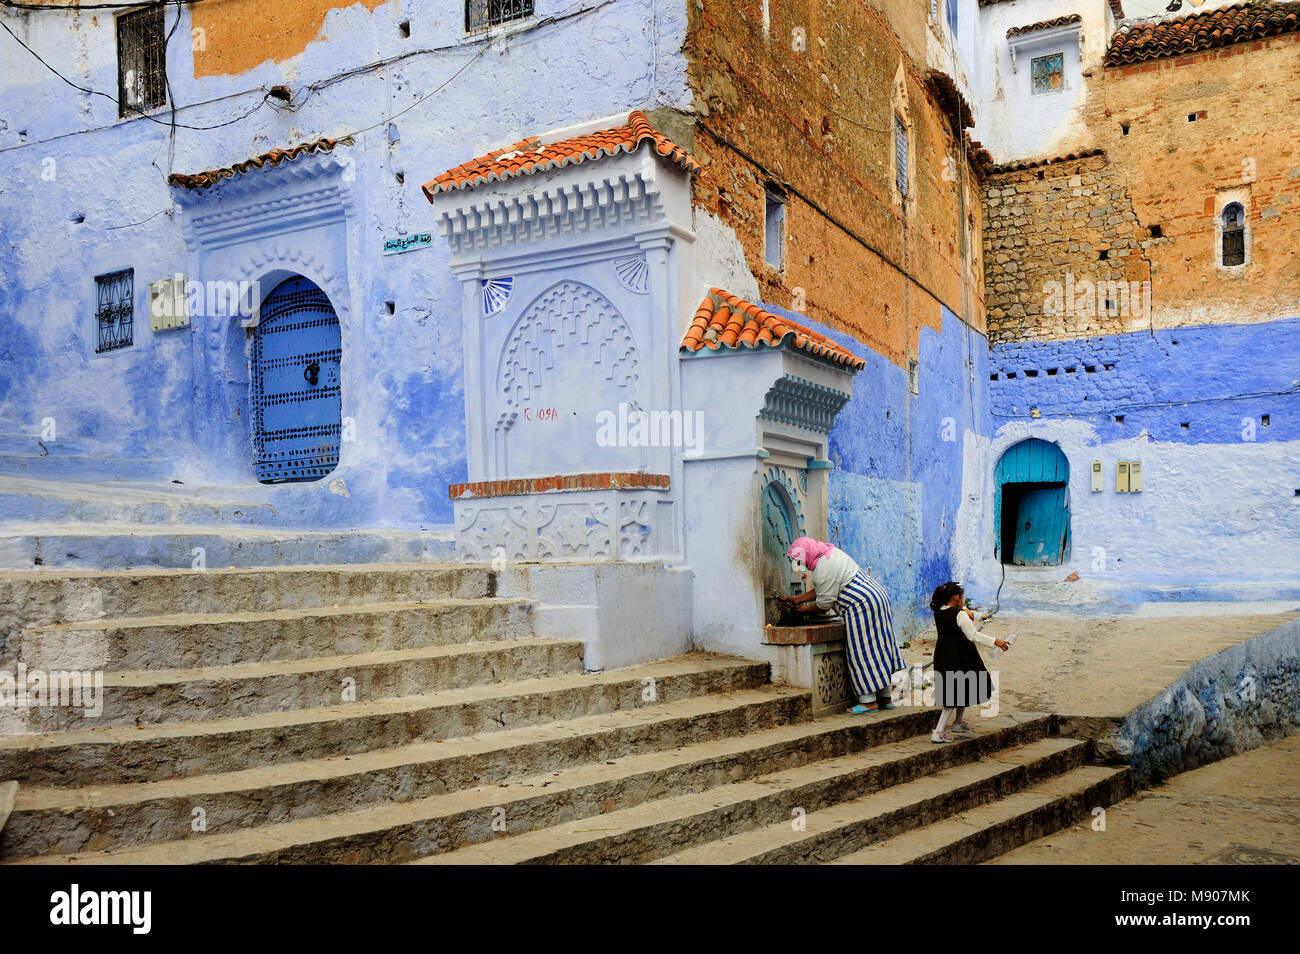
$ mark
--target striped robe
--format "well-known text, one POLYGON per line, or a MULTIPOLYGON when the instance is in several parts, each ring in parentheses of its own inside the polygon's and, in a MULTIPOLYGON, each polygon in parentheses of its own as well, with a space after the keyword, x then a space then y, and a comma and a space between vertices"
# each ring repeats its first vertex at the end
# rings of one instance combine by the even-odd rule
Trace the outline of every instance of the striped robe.
POLYGON ((854 694, 858 696, 890 689, 892 675, 906 668, 895 638, 889 597, 882 586, 860 570, 841 590, 836 600, 836 610, 846 623, 848 668, 854 694))

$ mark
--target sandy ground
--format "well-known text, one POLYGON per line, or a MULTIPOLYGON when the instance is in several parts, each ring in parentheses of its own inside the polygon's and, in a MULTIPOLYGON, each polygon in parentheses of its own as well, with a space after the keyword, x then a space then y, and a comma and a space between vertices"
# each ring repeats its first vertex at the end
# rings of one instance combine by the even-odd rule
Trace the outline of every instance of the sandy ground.
POLYGON ((1300 763, 1300 734, 1174 777, 1162 785, 1143 791, 1105 810, 1105 831, 1094 831, 1089 821, 1033 842, 992 860, 989 864, 1101 864, 1300 864, 1300 763))
MULTIPOLYGON (((988 669, 996 672, 1003 705, 1021 711, 1054 712, 1059 714, 1121 717, 1162 691, 1197 660, 1272 629, 1299 615, 1296 611, 1249 615, 1126 616, 1113 618, 1076 618, 1065 616, 1015 616, 999 614, 983 625, 983 631, 996 637, 1019 636, 1011 652, 995 658, 983 650, 988 669)), ((933 641, 914 640, 903 652, 909 664, 929 662, 933 641)))

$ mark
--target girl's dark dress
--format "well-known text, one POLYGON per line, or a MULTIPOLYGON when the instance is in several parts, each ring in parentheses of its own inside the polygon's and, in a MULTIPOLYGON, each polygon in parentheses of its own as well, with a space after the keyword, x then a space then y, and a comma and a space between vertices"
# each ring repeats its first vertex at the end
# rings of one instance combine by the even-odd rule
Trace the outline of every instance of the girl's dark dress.
POLYGON ((988 702, 992 693, 991 681, 976 644, 965 636, 958 625, 956 613, 965 611, 952 607, 944 607, 934 611, 937 630, 937 639, 934 654, 934 704, 943 708, 982 705, 988 702))

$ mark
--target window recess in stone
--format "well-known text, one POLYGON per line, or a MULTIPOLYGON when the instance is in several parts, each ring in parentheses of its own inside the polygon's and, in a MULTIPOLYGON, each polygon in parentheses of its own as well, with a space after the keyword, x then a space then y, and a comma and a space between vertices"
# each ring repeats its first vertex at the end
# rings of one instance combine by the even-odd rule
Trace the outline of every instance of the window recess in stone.
POLYGON ((1225 207, 1222 214, 1222 265, 1227 266, 1239 266, 1245 263, 1245 225, 1244 208, 1240 203, 1234 202, 1225 207))
POLYGON ((166 39, 164 29, 164 5, 159 4, 123 13, 117 17, 118 86, 119 116, 125 117, 165 105, 167 94, 166 71, 166 39))
POLYGON ((133 345, 133 268, 96 276, 97 296, 97 308, 96 315, 98 330, 96 353, 104 353, 133 345))
POLYGON ((468 33, 531 16, 534 11, 534 0, 466 0, 465 28, 468 33))

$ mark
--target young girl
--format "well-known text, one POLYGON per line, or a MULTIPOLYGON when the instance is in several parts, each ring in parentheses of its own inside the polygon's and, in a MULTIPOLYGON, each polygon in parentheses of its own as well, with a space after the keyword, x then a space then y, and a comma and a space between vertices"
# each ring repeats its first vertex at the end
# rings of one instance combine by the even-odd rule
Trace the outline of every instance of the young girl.
POLYGON ((989 675, 976 646, 996 647, 1006 652, 1011 646, 1006 642, 979 632, 974 625, 974 612, 964 608, 964 590, 958 582, 947 582, 935 588, 930 605, 936 621, 937 640, 934 652, 934 680, 935 704, 943 708, 938 723, 931 735, 931 741, 935 743, 953 742, 953 737, 947 730, 949 719, 956 715, 951 729, 960 734, 970 733, 970 729, 963 718, 966 706, 986 704, 991 696, 991 685, 989 675))

